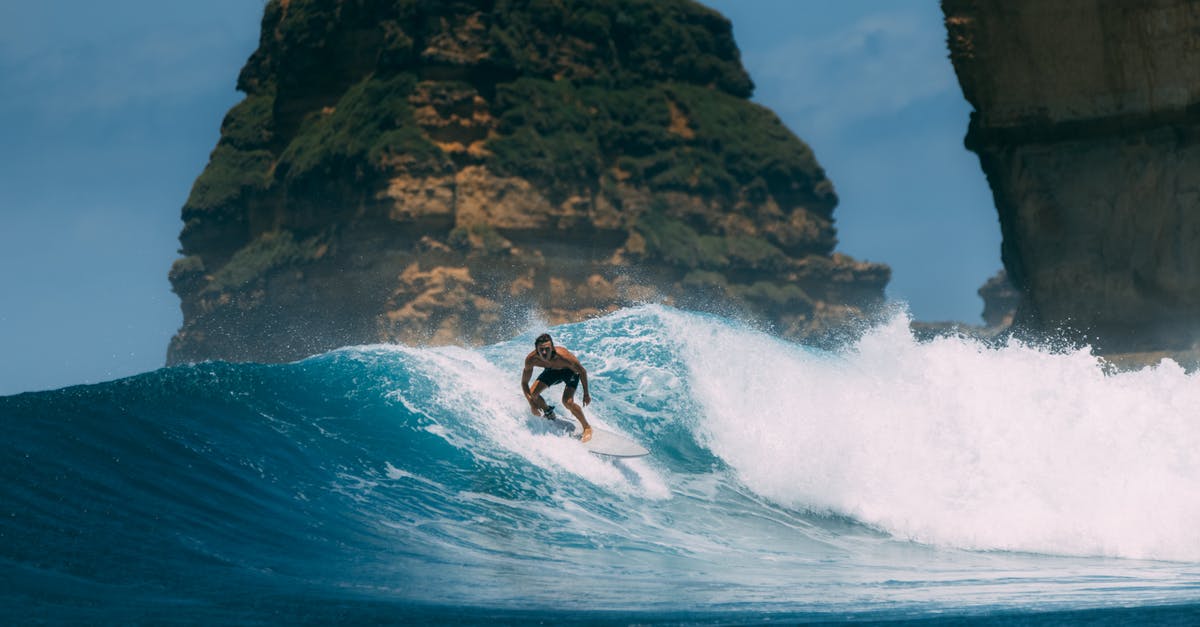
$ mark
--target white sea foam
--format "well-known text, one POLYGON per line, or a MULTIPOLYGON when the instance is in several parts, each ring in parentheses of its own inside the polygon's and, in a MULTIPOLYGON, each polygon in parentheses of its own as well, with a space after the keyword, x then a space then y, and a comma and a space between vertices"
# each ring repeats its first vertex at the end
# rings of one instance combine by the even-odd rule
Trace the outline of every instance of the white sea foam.
POLYGON ((1105 375, 1100 361, 1085 350, 1060 355, 1018 344, 992 349, 966 339, 940 339, 924 344, 914 341, 903 315, 869 332, 851 348, 839 354, 824 354, 710 318, 662 310, 688 368, 692 392, 702 406, 699 435, 751 490, 784 505, 850 516, 901 538, 942 546, 1054 554, 1200 561, 1200 379, 1169 361, 1139 372, 1105 375))

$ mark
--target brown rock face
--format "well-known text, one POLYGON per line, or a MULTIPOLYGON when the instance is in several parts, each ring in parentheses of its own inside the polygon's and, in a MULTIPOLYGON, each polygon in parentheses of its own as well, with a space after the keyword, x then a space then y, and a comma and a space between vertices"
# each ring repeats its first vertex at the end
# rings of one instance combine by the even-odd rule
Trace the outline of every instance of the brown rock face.
POLYGON ((379 342, 432 343, 487 342, 512 336, 534 311, 552 323, 573 321, 649 300, 758 317, 791 337, 814 337, 881 301, 890 270, 833 253, 835 193, 808 147, 785 128, 773 113, 748 101, 752 88, 724 17, 689 0, 521 1, 293 0, 266 4, 261 43, 238 79, 247 97, 227 114, 218 145, 183 210, 182 258, 171 268, 171 283, 183 302, 184 324, 172 342, 167 360, 288 360, 345 345, 379 342))
POLYGON ((943 0, 951 57, 966 98, 974 107, 966 145, 977 153, 994 194, 1003 233, 1002 257, 1010 280, 1022 296, 1015 322, 1031 329, 1073 331, 1107 352, 1188 347, 1200 337, 1200 120, 1200 51, 1195 34, 1200 26, 1200 5, 1184 1, 1106 2, 1094 0, 943 0))

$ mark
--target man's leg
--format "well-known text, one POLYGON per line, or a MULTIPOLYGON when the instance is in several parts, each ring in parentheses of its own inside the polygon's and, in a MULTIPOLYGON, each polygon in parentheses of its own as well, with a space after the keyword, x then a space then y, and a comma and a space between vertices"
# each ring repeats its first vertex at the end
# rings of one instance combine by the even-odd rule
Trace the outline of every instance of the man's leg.
POLYGON ((576 388, 572 387, 566 387, 562 397, 562 402, 580 423, 583 427, 583 431, 581 437, 581 441, 585 442, 591 439, 592 435, 592 429, 586 419, 582 409, 573 399, 576 388))
POLYGON ((549 406, 541 396, 541 392, 548 388, 541 380, 536 380, 531 389, 531 394, 534 398, 534 402, 542 412, 544 414, 549 408, 549 406))

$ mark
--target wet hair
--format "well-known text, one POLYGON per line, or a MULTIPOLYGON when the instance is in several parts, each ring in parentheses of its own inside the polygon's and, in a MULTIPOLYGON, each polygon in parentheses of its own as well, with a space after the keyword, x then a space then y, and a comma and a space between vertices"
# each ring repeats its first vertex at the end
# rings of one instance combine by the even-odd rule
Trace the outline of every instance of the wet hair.
POLYGON ((540 335, 535 339, 535 346, 547 342, 554 343, 551 337, 548 333, 544 333, 540 335))

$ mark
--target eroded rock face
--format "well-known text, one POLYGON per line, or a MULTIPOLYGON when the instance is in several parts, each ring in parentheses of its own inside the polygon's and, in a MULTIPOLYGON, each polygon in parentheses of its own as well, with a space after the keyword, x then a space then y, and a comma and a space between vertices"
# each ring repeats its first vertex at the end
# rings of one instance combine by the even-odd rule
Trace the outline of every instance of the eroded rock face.
POLYGON ((267 361, 293 359, 343 345, 388 341, 415 343, 485 342, 510 337, 534 311, 552 323, 572 321, 649 300, 757 316, 791 337, 814 337, 881 301, 890 270, 833 253, 835 193, 809 148, 786 129, 773 113, 748 101, 753 85, 742 67, 727 19, 688 0, 541 1, 273 0, 266 5, 261 43, 241 73, 238 86, 248 96, 227 114, 218 145, 183 210, 182 258, 173 266, 170 279, 183 304, 184 323, 168 351, 170 363, 213 358, 267 361))
POLYGON ((1022 296, 1016 317, 1018 325, 1047 331, 1070 330, 1105 351, 1187 348, 1200 337, 1200 115, 1200 53, 1195 34, 1200 25, 1200 6, 1190 2, 1167 0, 1128 3, 1087 0, 943 0, 951 57, 965 96, 974 107, 966 145, 977 153, 994 194, 1003 233, 1002 257, 1010 280, 1022 296))

